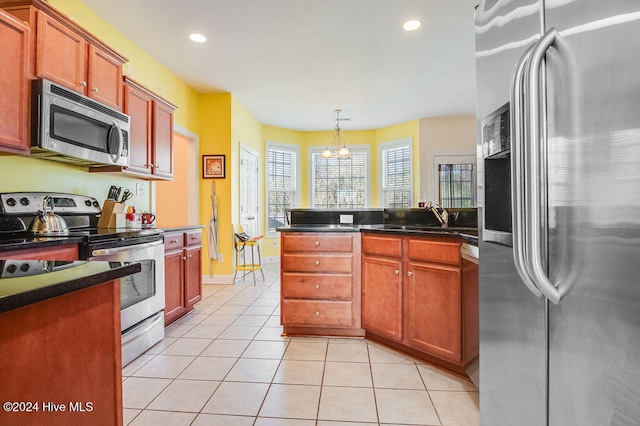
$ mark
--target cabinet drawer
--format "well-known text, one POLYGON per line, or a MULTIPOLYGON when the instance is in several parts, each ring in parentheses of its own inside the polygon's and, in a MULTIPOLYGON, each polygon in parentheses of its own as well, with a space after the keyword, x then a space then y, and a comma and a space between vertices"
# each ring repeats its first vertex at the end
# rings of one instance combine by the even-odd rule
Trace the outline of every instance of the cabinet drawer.
POLYGON ((282 270, 292 272, 325 272, 329 273, 333 272, 352 273, 352 254, 344 255, 324 255, 320 254, 316 255, 310 254, 284 254, 282 257, 282 270))
POLYGON ((350 300, 352 297, 352 276, 333 274, 331 275, 323 274, 282 273, 282 294, 285 299, 294 299, 298 298, 315 299, 333 299, 350 300))
POLYGON ((397 257, 402 257, 402 237, 377 236, 364 234, 362 236, 362 249, 363 253, 397 257))
POLYGON ((284 325, 319 326, 342 327, 349 327, 353 326, 352 302, 346 301, 318 301, 296 300, 288 300, 284 299, 282 303, 282 321, 284 325))
POLYGON ((298 234, 283 234, 282 239, 282 252, 351 252, 353 249, 353 235, 342 235, 338 234, 334 235, 304 234, 296 233, 298 234))
POLYGON ((202 233, 199 229, 198 231, 194 231, 186 232, 185 235, 185 245, 189 246, 194 245, 201 245, 202 243, 202 233))
POLYGON ((425 239, 408 239, 408 257, 413 260, 421 260, 431 262, 443 263, 457 265, 461 265, 461 257, 460 252, 461 242, 449 240, 425 239))
POLYGON ((165 251, 175 250, 184 247, 184 233, 173 233, 171 234, 165 234, 164 239, 165 251))

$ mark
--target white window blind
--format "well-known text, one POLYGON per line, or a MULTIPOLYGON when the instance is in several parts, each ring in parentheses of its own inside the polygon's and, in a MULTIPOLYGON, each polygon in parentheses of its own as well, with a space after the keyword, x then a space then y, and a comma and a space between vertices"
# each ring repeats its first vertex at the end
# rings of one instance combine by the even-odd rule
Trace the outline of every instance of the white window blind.
POLYGON ((382 193, 383 206, 389 208, 410 208, 412 204, 412 155, 411 140, 381 145, 381 160, 380 164, 382 171, 381 175, 382 181, 381 187, 382 193))
POLYGON ((267 143, 267 234, 276 232, 276 228, 287 224, 286 214, 286 210, 295 207, 297 198, 298 185, 297 182, 298 174, 297 165, 298 154, 297 149, 274 145, 267 143))
POLYGON ((350 159, 326 158, 321 158, 321 152, 312 152, 312 176, 313 180, 312 191, 312 204, 314 208, 367 208, 368 180, 368 152, 364 150, 358 150, 350 147, 351 155, 350 159))

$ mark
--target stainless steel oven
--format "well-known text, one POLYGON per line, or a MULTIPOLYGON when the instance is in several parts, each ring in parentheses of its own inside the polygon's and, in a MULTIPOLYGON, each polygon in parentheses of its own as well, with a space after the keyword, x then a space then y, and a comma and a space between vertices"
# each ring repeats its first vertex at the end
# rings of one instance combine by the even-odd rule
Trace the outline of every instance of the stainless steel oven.
POLYGON ((121 279, 121 317, 122 339, 122 358, 123 366, 132 361, 149 348, 164 338, 165 275, 164 270, 164 245, 161 235, 95 243, 90 243, 89 248, 90 255, 89 260, 97 260, 121 263, 135 262, 140 263, 142 268, 141 272, 121 279))

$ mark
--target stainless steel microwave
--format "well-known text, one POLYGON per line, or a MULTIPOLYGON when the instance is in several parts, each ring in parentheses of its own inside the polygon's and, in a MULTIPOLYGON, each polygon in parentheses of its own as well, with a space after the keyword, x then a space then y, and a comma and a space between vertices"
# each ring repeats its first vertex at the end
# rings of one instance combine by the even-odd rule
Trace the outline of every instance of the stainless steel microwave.
POLYGON ((46 79, 33 80, 32 93, 31 152, 33 156, 82 165, 106 165, 129 166, 129 148, 130 116, 46 79))

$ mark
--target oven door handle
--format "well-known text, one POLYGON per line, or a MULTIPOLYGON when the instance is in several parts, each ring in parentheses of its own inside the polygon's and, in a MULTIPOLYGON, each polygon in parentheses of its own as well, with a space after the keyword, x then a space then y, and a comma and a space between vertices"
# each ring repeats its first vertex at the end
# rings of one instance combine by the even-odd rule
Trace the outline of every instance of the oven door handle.
POLYGON ((164 244, 163 240, 158 240, 147 243, 114 248, 106 249, 100 249, 92 251, 91 254, 92 257, 101 256, 106 256, 110 255, 124 252, 129 251, 133 251, 142 250, 164 244))

